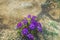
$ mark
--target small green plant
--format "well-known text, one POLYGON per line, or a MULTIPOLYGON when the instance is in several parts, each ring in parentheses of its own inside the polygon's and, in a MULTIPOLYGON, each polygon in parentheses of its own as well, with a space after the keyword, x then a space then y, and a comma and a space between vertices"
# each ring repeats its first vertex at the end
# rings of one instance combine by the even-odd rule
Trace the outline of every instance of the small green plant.
POLYGON ((25 39, 23 40, 35 40, 37 38, 35 38, 37 35, 37 33, 42 33, 42 27, 41 22, 40 24, 37 20, 37 17, 35 16, 28 15, 27 19, 26 16, 22 21, 18 23, 16 29, 17 27, 17 31, 20 37, 20 34, 23 39, 21 39, 21 40, 25 39))

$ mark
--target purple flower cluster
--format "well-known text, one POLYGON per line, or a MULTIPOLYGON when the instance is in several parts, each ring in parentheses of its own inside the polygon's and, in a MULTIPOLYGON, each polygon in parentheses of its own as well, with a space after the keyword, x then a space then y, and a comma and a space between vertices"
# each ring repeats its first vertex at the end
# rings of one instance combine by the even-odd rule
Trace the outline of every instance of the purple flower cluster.
POLYGON ((22 26, 22 22, 20 22, 18 23, 16 28, 21 28, 22 26))
POLYGON ((38 22, 36 19, 38 18, 35 16, 28 15, 28 17, 23 19, 22 22, 20 22, 17 24, 17 28, 19 29, 22 28, 22 30, 21 33, 23 36, 26 36, 29 40, 34 40, 34 37, 33 34, 31 33, 32 30, 37 30, 37 32, 42 32, 42 26, 41 26, 41 23, 38 22), (23 27, 24 25, 27 25, 27 26, 23 27), (29 21, 28 19, 30 19, 29 21), (27 18, 28 18, 28 19, 27 18), (30 22, 30 23, 29 22, 30 22), (23 28, 22 28, 23 27, 23 28))

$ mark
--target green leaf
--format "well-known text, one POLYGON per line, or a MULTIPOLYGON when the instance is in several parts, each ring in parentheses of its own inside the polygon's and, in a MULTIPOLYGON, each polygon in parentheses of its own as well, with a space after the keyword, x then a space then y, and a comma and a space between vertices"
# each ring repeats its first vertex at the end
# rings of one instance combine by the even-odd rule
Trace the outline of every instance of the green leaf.
POLYGON ((46 30, 45 26, 43 29, 43 33, 46 35, 51 35, 52 36, 53 35, 54 36, 59 34, 55 32, 51 32, 47 30, 46 30))
POLYGON ((48 31, 46 27, 43 27, 43 36, 44 40, 48 40, 47 37, 49 36, 53 36, 51 37, 56 36, 59 34, 55 32, 52 32, 48 31))
POLYGON ((58 30, 57 23, 53 21, 48 23, 48 24, 54 28, 58 30))

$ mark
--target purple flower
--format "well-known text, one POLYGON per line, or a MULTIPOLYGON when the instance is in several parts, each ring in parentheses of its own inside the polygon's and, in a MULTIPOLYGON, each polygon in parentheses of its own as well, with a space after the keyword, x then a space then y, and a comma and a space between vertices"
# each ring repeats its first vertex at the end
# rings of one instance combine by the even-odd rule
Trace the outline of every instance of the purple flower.
POLYGON ((31 19, 31 22, 37 22, 37 20, 31 19))
POLYGON ((33 23, 36 27, 37 25, 37 20, 35 20, 31 19, 31 23, 33 23))
POLYGON ((34 24, 32 22, 29 27, 32 31, 33 30, 36 28, 34 24))
POLYGON ((28 18, 31 18, 31 15, 28 15, 28 18))
POLYGON ((37 30, 40 32, 42 32, 42 27, 40 23, 38 23, 37 30))
POLYGON ((22 31, 23 36, 24 35, 27 35, 29 33, 27 28, 24 28, 22 31))
POLYGON ((31 21, 32 22, 37 22, 36 18, 38 18, 36 16, 32 16, 31 21))
POLYGON ((18 23, 16 28, 21 28, 22 27, 22 23, 20 22, 18 23))
POLYGON ((41 23, 37 23, 38 25, 38 26, 42 27, 41 23))
POLYGON ((24 18, 22 22, 24 22, 22 23, 26 25, 28 22, 29 21, 25 18, 25 20, 24 18))
POLYGON ((29 40, 34 40, 34 36, 32 34, 28 34, 27 36, 29 40))
POLYGON ((35 20, 36 20, 37 17, 36 16, 32 16, 32 19, 35 20))
POLYGON ((37 29, 39 32, 42 32, 42 28, 38 26, 37 29))

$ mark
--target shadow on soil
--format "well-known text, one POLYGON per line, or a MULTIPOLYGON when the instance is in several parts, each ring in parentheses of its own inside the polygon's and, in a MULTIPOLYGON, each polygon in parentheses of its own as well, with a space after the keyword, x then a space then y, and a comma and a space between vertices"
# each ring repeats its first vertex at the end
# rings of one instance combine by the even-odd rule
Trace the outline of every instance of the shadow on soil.
POLYGON ((36 16, 38 16, 38 20, 39 20, 44 17, 42 16, 44 15, 55 21, 60 22, 60 17, 59 15, 59 19, 54 19, 49 13, 50 9, 51 11, 50 5, 51 3, 49 2, 54 0, 48 0, 45 2, 46 3, 41 5, 42 11, 36 16), (48 9, 48 7, 49 7, 49 8, 48 9))

